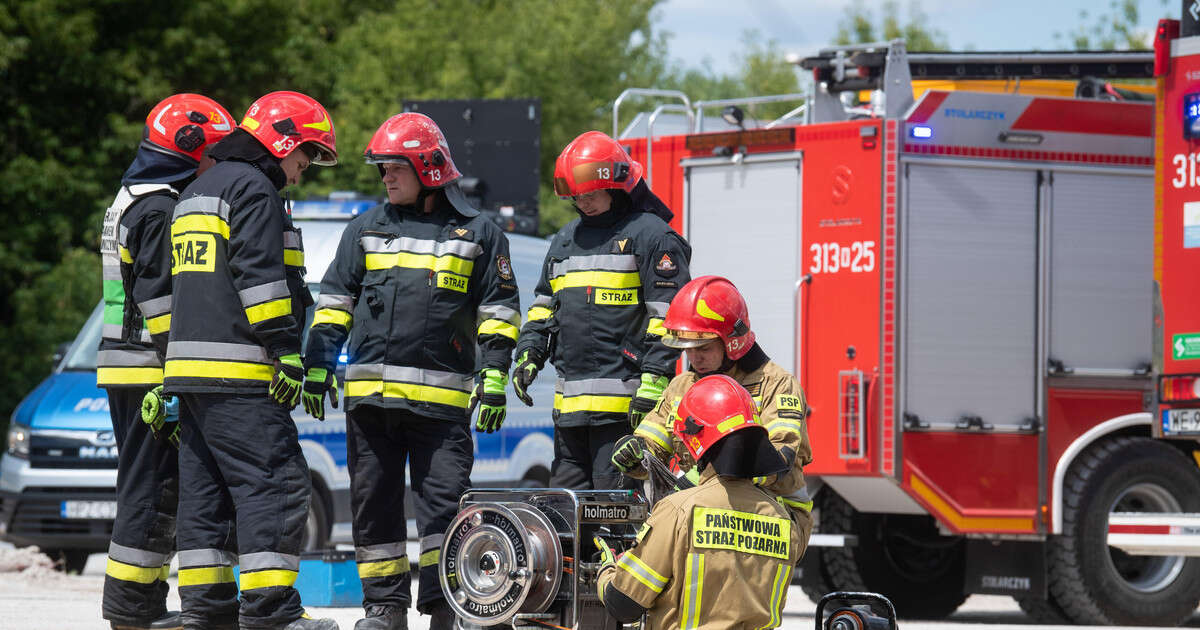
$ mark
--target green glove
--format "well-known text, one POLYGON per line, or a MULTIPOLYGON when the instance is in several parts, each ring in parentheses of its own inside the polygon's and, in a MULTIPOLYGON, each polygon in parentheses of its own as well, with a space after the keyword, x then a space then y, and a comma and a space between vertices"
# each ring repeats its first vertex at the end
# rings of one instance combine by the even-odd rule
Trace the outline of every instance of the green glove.
POLYGON ((614 565, 616 561, 616 557, 611 547, 599 536, 593 535, 592 539, 594 544, 601 554, 601 569, 610 565, 614 565))
POLYGON ((697 466, 694 466, 685 473, 684 477, 690 481, 691 481, 693 485, 699 485, 699 470, 697 466))
POLYGON ((269 391, 271 398, 289 411, 295 407, 299 401, 302 389, 302 383, 304 379, 304 368, 299 354, 295 353, 283 356, 276 360, 276 371, 273 376, 269 391))
POLYGON ((531 351, 527 350, 520 355, 512 374, 513 389, 519 399, 527 406, 533 406, 533 400, 526 390, 535 380, 540 368, 536 355, 531 356, 531 351))
POLYGON ((627 435, 618 440, 614 448, 613 453, 610 459, 615 467, 622 473, 627 473, 633 470, 640 468, 642 464, 643 450, 640 438, 632 435, 627 435))
POLYGON ((470 399, 467 412, 469 418, 478 404, 480 408, 479 414, 475 429, 479 432, 491 433, 500 429, 506 417, 506 401, 505 388, 508 377, 500 370, 492 368, 485 368, 481 373, 482 378, 475 388, 470 399))
POLYGON ((147 392, 144 397, 141 406, 141 418, 144 423, 152 426, 156 423, 161 423, 165 417, 166 413, 166 409, 163 392, 163 386, 159 385, 147 392))
POLYGON ((669 382, 668 377, 649 373, 642 373, 640 385, 631 401, 628 413, 628 417, 631 427, 636 428, 648 412, 654 408, 662 397, 669 382))
POLYGON ((303 387, 302 397, 305 410, 309 415, 321 421, 325 420, 324 413, 324 397, 328 393, 332 407, 337 409, 339 401, 338 382, 333 372, 324 368, 310 367, 307 373, 303 387))
POLYGON ((178 449, 180 443, 180 426, 178 422, 178 415, 179 401, 177 397, 164 395, 161 384, 147 392, 142 401, 141 414, 143 422, 149 426, 151 431, 156 438, 165 440, 178 449))

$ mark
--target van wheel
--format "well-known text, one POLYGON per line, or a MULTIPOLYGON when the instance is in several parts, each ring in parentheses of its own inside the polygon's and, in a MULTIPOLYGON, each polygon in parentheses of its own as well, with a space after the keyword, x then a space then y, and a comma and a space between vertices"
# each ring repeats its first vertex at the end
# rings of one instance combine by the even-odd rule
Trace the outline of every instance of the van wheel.
POLYGON ((301 546, 302 551, 317 551, 325 549, 328 543, 330 528, 328 516, 329 512, 322 493, 319 489, 319 485, 314 482, 310 498, 307 517, 305 522, 301 546))
POLYGON ((1177 626, 1191 616, 1200 602, 1200 559, 1177 556, 1133 556, 1107 545, 1108 520, 1110 512, 1200 512, 1200 470, 1175 447, 1146 437, 1120 437, 1092 445, 1077 458, 1067 473, 1063 484, 1062 535, 1052 537, 1049 546, 1049 574, 1051 595, 1071 620, 1079 624, 1177 626))

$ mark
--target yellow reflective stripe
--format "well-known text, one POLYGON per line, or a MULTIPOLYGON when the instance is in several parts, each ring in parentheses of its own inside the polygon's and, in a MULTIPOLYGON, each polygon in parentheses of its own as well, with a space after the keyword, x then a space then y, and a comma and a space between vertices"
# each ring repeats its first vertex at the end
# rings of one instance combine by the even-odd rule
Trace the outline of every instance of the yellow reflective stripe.
POLYGON ((738 414, 723 421, 716 426, 719 433, 726 433, 734 427, 745 423, 746 421, 743 415, 738 414))
POLYGON ((669 451, 672 450, 667 432, 663 428, 652 422, 642 421, 634 431, 634 435, 653 442, 659 445, 664 449, 669 451))
POLYGON ((316 311, 313 319, 312 326, 314 327, 319 324, 332 324, 342 326, 348 330, 351 326, 352 320, 352 315, 344 311, 333 309, 324 308, 316 311))
POLYGON ((420 554, 419 559, 419 566, 422 568, 437 565, 440 559, 440 549, 433 549, 420 554))
POLYGON ((270 319, 290 314, 292 309, 291 302, 291 297, 271 301, 245 308, 246 315, 250 324, 255 324, 270 319))
POLYGON ((630 551, 626 551, 617 563, 618 568, 623 569, 655 593, 661 593, 667 583, 667 579, 655 571, 630 551))
POLYGON ((473 261, 456 257, 451 255, 436 256, 432 254, 418 254, 407 252, 397 252, 395 253, 369 253, 365 255, 365 265, 367 270, 376 270, 397 267, 417 269, 425 269, 437 272, 447 271, 464 276, 470 276, 473 268, 473 261))
POLYGON ((207 585, 225 583, 231 583, 235 581, 232 567, 219 566, 201 568, 185 569, 181 568, 178 573, 178 587, 207 585))
POLYGON ((165 377, 170 378, 189 377, 212 378, 225 378, 268 381, 272 380, 274 370, 272 366, 254 363, 173 359, 167 361, 165 368, 165 377))
POLYGON ((118 245, 120 260, 124 263, 131 264, 133 261, 130 251, 126 247, 118 245))
POLYGON ((768 433, 772 434, 783 431, 792 432, 803 435, 803 426, 800 422, 784 419, 776 419, 767 424, 768 433))
POLYGON ((358 380, 345 382, 345 397, 363 397, 381 393, 384 398, 401 398, 442 404, 464 408, 468 406, 470 396, 469 392, 410 383, 386 382, 379 380, 358 380))
POLYGON ((360 578, 382 577, 407 573, 410 569, 409 561, 407 557, 374 562, 366 562, 358 563, 357 567, 360 578))
POLYGON ((782 497, 778 497, 779 502, 790 508, 800 509, 811 513, 814 502, 812 501, 802 502, 789 499, 782 497))
POLYGON ((664 320, 661 318, 650 318, 647 327, 647 333, 659 336, 666 336, 667 331, 664 325, 664 320))
POLYGON ((123 563, 108 557, 106 568, 106 575, 123 581, 132 582, 143 584, 150 584, 160 579, 162 567, 155 567, 147 568, 123 563))
POLYGON ((702 601, 705 555, 694 553, 689 555, 685 570, 685 574, 683 584, 682 611, 680 623, 681 630, 692 630, 700 626, 700 610, 702 601))
POLYGON ((526 322, 539 321, 549 318, 552 314, 552 312, 549 308, 540 306, 530 307, 527 313, 526 322))
POLYGON ((251 572, 242 572, 240 578, 241 591, 278 586, 292 586, 296 580, 298 572, 284 569, 275 569, 251 572))
POLYGON ((170 568, 170 563, 165 564, 161 567, 161 571, 159 577, 160 580, 165 582, 169 578, 170 568))
POLYGON ((230 228, 227 222, 216 215, 206 214, 192 214, 176 218, 173 222, 171 228, 172 237, 187 232, 204 232, 217 234, 228 240, 230 228))
POLYGON ((161 383, 163 379, 163 369, 159 367, 99 367, 97 371, 97 383, 101 385, 114 384, 130 384, 161 383))
POLYGON ((584 395, 565 397, 561 394, 556 393, 553 407, 563 413, 570 413, 584 411, 601 412, 628 413, 631 397, 623 396, 584 395))
POLYGON ((563 289, 584 287, 621 288, 634 288, 642 286, 638 272, 581 271, 567 273, 562 276, 555 278, 550 281, 552 291, 557 292, 563 289))
POLYGON ((145 321, 148 332, 153 335, 169 332, 171 320, 171 313, 166 314, 146 319, 145 321))
POLYGON ((516 341, 519 335, 519 329, 515 326, 503 320, 490 319, 485 321, 478 327, 478 335, 498 334, 516 341))
POLYGON ((292 266, 299 267, 304 266, 304 252, 299 250, 285 249, 284 252, 284 261, 286 266, 292 266))

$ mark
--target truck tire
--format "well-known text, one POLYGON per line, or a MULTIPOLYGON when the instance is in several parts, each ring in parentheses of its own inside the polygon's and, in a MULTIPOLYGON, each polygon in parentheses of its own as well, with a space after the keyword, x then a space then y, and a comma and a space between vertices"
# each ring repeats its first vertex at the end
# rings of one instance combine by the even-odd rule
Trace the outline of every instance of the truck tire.
POLYGON ((833 590, 871 591, 882 594, 892 601, 899 616, 920 619, 939 619, 952 614, 967 598, 964 588, 965 560, 965 540, 960 537, 940 536, 932 517, 860 513, 826 486, 821 493, 829 493, 821 507, 822 533, 843 533, 857 536, 857 546, 822 549, 822 558, 833 590))
POLYGON ((1049 625, 1070 625, 1070 620, 1060 606, 1054 601, 1052 596, 1047 599, 1042 599, 1033 597, 1013 596, 1015 600, 1023 612, 1033 621, 1038 624, 1049 625))
POLYGON ((1200 559, 1172 556, 1132 556, 1107 546, 1108 513, 1115 511, 1166 512, 1200 512, 1200 469, 1170 444, 1142 437, 1118 437, 1095 444, 1079 455, 1064 478, 1062 502, 1062 535, 1052 537, 1049 543, 1049 583, 1051 595, 1071 620, 1079 624, 1176 626, 1191 616, 1200 602, 1200 559))
POLYGON ((823 556, 823 548, 809 547, 799 565, 800 569, 792 583, 799 585, 806 596, 815 604, 826 594, 835 590, 830 584, 827 570, 823 556))

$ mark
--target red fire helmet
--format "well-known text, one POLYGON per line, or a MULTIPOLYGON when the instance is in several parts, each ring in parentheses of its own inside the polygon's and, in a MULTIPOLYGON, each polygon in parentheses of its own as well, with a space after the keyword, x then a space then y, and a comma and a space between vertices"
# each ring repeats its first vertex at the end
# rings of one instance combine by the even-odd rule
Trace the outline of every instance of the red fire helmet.
POLYGON ((765 433, 766 429, 759 422, 755 403, 748 391, 727 375, 712 375, 700 379, 686 391, 679 404, 673 426, 674 434, 682 441, 693 458, 697 460, 720 440, 737 431, 757 428, 765 433))
POLYGON ((632 159, 617 141, 600 131, 589 131, 579 136, 565 147, 556 161, 554 180, 555 192, 562 197, 572 197, 603 189, 619 189, 630 193, 643 176, 643 166, 632 159))
POLYGON ((701 346, 719 338, 725 346, 725 352, 730 359, 737 360, 746 354, 755 342, 755 334, 751 331, 746 302, 733 283, 722 277, 709 275, 695 278, 682 287, 671 302, 663 324, 667 331, 662 340, 666 346, 681 349, 701 346))
POLYGON ((199 162, 206 146, 217 142, 233 131, 232 118, 228 111, 212 99, 198 94, 182 93, 170 96, 159 102, 150 112, 146 119, 145 138, 149 143, 170 153, 185 156, 199 162))
POLYGON ((441 188, 462 177, 452 161, 447 140, 437 124, 429 117, 421 113, 409 112, 393 116, 383 123, 370 140, 364 154, 367 163, 376 164, 407 161, 417 175, 423 187, 431 189, 441 188))
POLYGON ((334 126, 328 113, 322 105, 307 95, 292 91, 276 91, 260 97, 249 108, 239 127, 250 133, 276 157, 283 159, 303 143, 311 142, 317 149, 318 156, 311 163, 322 166, 336 165, 337 157, 334 126))

